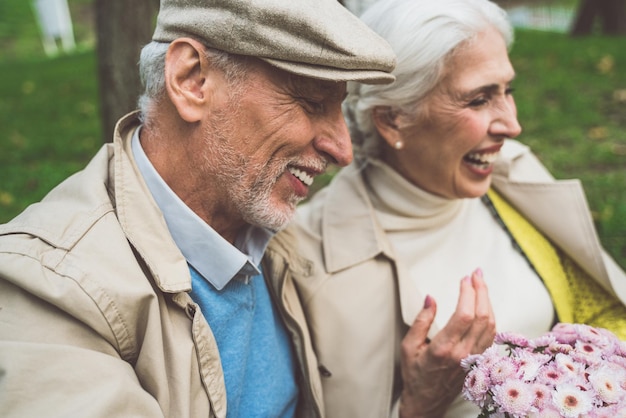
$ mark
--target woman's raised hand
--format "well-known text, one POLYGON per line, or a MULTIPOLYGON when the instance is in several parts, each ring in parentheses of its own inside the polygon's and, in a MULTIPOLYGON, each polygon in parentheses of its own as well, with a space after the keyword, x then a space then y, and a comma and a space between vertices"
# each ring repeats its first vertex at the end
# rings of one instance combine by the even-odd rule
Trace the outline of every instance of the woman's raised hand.
POLYGON ((423 308, 417 316, 402 342, 401 362, 402 376, 404 385, 400 401, 400 418, 415 418, 420 417, 437 418, 442 417, 454 399, 461 391, 465 375, 459 362, 468 355, 482 352, 491 345, 495 336, 495 319, 481 269, 477 270, 461 280, 459 297, 456 309, 445 327, 430 340, 427 336, 436 314, 436 302, 431 296, 427 296, 423 308))

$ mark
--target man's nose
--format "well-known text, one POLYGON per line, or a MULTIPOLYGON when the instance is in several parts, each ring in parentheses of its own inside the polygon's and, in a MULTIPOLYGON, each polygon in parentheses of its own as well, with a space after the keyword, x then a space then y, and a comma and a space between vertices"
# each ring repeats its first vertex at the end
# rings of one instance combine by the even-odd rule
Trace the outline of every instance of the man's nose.
POLYGON ((317 135, 314 144, 317 151, 325 155, 329 162, 341 166, 349 165, 353 158, 352 145, 349 131, 344 118, 343 113, 340 111, 328 116, 323 126, 322 131, 317 135))

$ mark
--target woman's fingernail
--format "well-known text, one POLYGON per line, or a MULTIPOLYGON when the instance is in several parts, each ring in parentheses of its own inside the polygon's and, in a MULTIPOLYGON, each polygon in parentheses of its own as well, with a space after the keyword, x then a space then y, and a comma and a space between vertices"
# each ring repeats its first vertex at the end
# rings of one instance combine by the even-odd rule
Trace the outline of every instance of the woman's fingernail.
POLYGON ((432 305, 432 297, 429 295, 427 295, 424 302, 424 309, 427 309, 431 307, 432 305))
POLYGON ((475 274, 480 278, 483 278, 483 272, 481 268, 480 267, 475 270, 475 274))

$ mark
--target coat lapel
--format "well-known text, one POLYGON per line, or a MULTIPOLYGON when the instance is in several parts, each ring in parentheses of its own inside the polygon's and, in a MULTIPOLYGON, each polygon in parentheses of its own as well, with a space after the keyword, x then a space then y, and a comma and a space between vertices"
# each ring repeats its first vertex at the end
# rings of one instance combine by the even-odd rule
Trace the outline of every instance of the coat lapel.
POLYGON ((493 186, 506 199, 528 220, 557 246, 565 252, 606 289, 616 294, 624 301, 626 300, 626 275, 603 250, 596 232, 581 182, 577 180, 554 180, 526 147, 511 141, 511 146, 502 153, 503 157, 497 164, 493 178, 493 186))
MULTIPOLYGON (((406 325, 410 326, 414 321, 424 302, 425 295, 421 295, 409 278, 408 270, 397 258, 390 243, 378 222, 368 197, 365 184, 358 168, 354 164, 340 171, 337 177, 325 191, 332 195, 327 199, 323 209, 322 233, 324 257, 327 271, 331 274, 359 263, 378 257, 387 257, 393 265, 396 272, 397 283, 402 317, 406 325)), ((434 324, 430 331, 434 335, 439 329, 434 324)))

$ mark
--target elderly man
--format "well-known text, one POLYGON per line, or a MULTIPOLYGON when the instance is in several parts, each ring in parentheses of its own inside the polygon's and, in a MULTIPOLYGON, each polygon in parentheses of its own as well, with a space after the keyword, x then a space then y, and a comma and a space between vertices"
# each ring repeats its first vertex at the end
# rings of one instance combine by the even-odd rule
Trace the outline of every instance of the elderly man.
POLYGON ((350 142, 341 111, 348 80, 376 83, 391 82, 394 57, 388 45, 334 0, 162 0, 153 41, 143 49, 139 66, 147 89, 140 101, 141 112, 128 115, 118 122, 113 144, 105 145, 86 168, 59 185, 43 200, 0 229, 0 409, 3 417, 263 417, 322 416, 319 376, 295 292, 281 280, 286 267, 307 268, 292 252, 286 236, 265 249, 271 237, 291 219, 297 203, 306 196, 314 177, 323 172, 328 163, 346 165, 352 158, 350 142))

